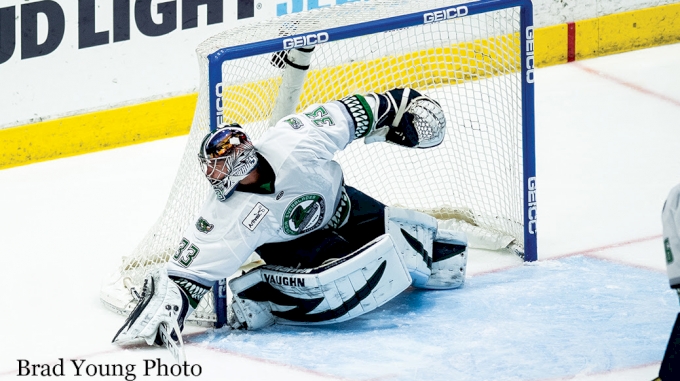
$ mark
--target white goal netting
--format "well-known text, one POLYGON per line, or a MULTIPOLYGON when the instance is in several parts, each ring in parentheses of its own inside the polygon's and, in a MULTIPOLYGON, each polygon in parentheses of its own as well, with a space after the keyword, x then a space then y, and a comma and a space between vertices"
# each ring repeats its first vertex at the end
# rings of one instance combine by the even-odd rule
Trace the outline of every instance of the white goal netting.
MULTIPOLYGON (((226 31, 207 40, 197 48, 201 70, 201 80, 196 111, 184 155, 164 211, 137 249, 122 261, 120 268, 102 288, 101 297, 105 304, 122 313, 128 313, 135 304, 129 290, 141 284, 145 271, 164 264, 174 252, 186 227, 195 221, 197 211, 212 190, 200 171, 196 157, 198 144, 210 128, 209 56, 218 51, 229 57, 228 48, 232 48, 240 54, 259 42, 355 25, 366 31, 362 36, 316 44, 297 110, 310 104, 337 99, 354 93, 383 92, 392 88, 408 86, 428 94, 441 104, 447 115, 447 133, 443 144, 433 149, 408 149, 387 144, 365 144, 357 140, 337 156, 345 172, 346 182, 385 203, 424 211, 438 218, 444 225, 469 231, 471 243, 495 250, 510 246, 519 253, 523 251, 522 82, 521 76, 520 9, 515 7, 471 15, 451 1, 376 0, 367 2, 358 2, 291 15, 226 31), (374 32, 385 25, 385 19, 446 7, 455 11, 431 12, 431 21, 410 27, 395 26, 390 30, 374 32)), ((284 70, 272 64, 273 54, 269 52, 232 60, 227 59, 221 65, 224 122, 236 122, 244 126, 255 140, 271 125, 270 119, 284 70)), ((214 320, 214 312, 207 298, 191 317, 195 323, 204 324, 214 320)))

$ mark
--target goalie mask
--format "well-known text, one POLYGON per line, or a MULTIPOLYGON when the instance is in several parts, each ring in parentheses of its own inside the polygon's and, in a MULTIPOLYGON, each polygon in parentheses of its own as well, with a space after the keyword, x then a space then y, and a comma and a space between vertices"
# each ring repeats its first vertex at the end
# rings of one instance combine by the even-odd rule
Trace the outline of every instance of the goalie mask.
POLYGON ((220 128, 206 135, 201 144, 198 156, 204 174, 211 184, 219 200, 224 201, 233 193, 238 183, 251 173, 257 166, 258 160, 255 148, 243 129, 237 124, 231 124, 220 128))

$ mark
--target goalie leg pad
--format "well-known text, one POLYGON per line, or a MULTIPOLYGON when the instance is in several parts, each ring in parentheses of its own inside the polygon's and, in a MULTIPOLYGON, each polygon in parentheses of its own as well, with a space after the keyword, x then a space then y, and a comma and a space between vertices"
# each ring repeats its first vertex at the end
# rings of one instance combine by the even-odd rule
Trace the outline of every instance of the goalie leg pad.
POLYGON ((153 271, 147 275, 140 301, 130 314, 124 324, 111 342, 123 342, 143 338, 149 345, 153 345, 157 338, 160 324, 164 323, 169 327, 175 328, 171 333, 179 336, 186 317, 193 311, 186 296, 175 283, 169 277, 165 268, 161 268, 153 271))
POLYGON ((262 300, 262 298, 255 298, 258 300, 249 299, 245 292, 252 289, 251 294, 261 288, 262 276, 260 269, 262 266, 239 277, 233 279, 228 283, 233 295, 229 308, 231 312, 228 317, 228 322, 231 327, 235 329, 241 329, 254 330, 264 328, 275 324, 275 318, 271 311, 271 307, 267 300, 262 300))
POLYGON ((431 274, 432 262, 432 249, 437 230, 437 221, 435 218, 423 213, 406 209, 391 207, 385 207, 385 232, 391 236, 395 243, 397 250, 401 255, 412 278, 414 287, 424 287, 428 281, 431 274))
POLYGON ((411 278, 389 235, 382 235, 354 252, 342 258, 312 269, 297 269, 279 266, 265 265, 230 281, 229 286, 234 296, 232 304, 233 320, 232 327, 252 330, 265 327, 274 323, 290 325, 320 325, 345 321, 374 310, 399 294, 411 284, 411 278))
POLYGON ((438 230, 433 247, 433 253, 432 272, 427 282, 423 287, 427 289, 449 289, 458 288, 464 285, 468 254, 467 247, 467 238, 465 232, 445 230, 438 230))

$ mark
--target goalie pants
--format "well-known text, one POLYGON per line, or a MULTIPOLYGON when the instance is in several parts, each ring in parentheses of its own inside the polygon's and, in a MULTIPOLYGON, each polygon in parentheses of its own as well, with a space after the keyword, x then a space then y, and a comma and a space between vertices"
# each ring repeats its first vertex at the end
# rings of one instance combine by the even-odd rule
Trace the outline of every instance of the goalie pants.
POLYGON ((350 214, 347 223, 338 229, 321 229, 291 241, 276 243, 271 243, 260 246, 256 251, 264 261, 268 264, 297 268, 311 268, 319 266, 326 260, 334 258, 340 258, 354 251, 379 236, 385 233, 385 226, 384 217, 385 205, 353 187, 345 186, 346 192, 350 199, 350 214))

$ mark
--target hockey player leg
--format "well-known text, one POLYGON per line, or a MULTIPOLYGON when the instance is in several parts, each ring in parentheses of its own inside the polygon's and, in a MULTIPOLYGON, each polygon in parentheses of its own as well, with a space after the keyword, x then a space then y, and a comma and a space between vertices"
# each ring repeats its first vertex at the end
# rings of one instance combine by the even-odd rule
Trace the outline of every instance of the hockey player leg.
POLYGON ((258 297, 251 299, 242 294, 244 291, 253 289, 251 292, 259 291, 262 280, 262 276, 260 272, 261 266, 236 278, 230 280, 228 284, 233 296, 229 306, 228 321, 228 325, 234 329, 242 329, 253 330, 265 328, 275 323, 275 318, 271 312, 271 307, 265 297, 258 297))
POLYGON ((320 325, 345 321, 369 312, 392 299, 411 284, 411 279, 400 256, 397 251, 390 236, 382 235, 349 255, 339 259, 312 269, 300 269, 268 265, 263 266, 230 281, 229 286, 234 296, 231 307, 233 313, 230 325, 234 328, 259 329, 275 323, 290 325, 320 325))
POLYGON ((423 288, 432 289, 448 289, 459 288, 464 284, 468 254, 467 249, 467 239, 465 233, 439 229, 437 232, 433 246, 433 258, 431 271, 431 275, 423 288))
POLYGON ((413 286, 421 288, 434 289, 446 289, 460 287, 464 282, 467 259, 467 240, 464 233, 445 230, 438 230, 437 220, 429 215, 415 211, 401 208, 387 207, 385 211, 385 231, 392 237, 399 252, 402 256, 413 280, 413 286))
POLYGON ((412 279, 413 285, 417 287, 423 287, 427 282, 431 274, 432 262, 432 248, 437 229, 437 221, 434 217, 415 211, 406 209, 391 207, 385 207, 385 232, 391 236, 399 253, 404 261, 412 279))

